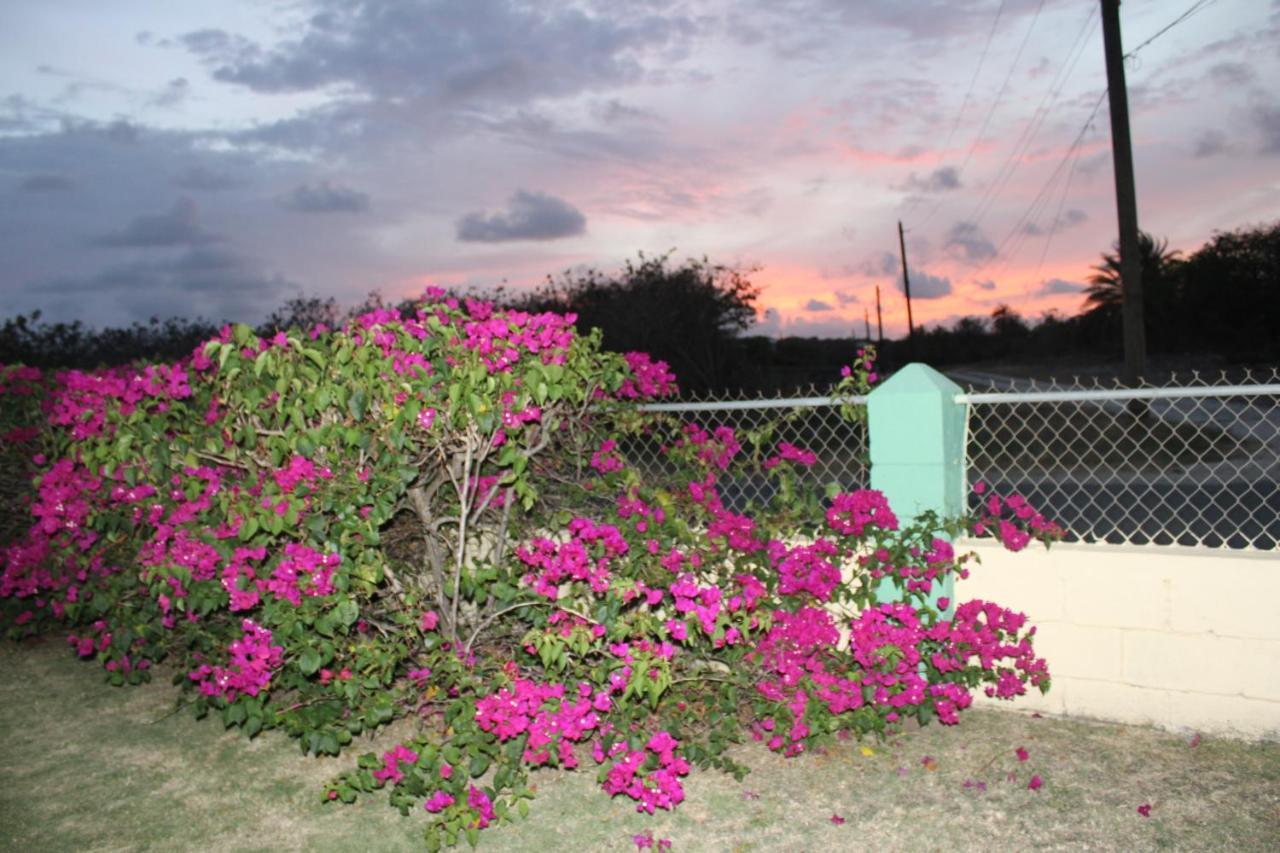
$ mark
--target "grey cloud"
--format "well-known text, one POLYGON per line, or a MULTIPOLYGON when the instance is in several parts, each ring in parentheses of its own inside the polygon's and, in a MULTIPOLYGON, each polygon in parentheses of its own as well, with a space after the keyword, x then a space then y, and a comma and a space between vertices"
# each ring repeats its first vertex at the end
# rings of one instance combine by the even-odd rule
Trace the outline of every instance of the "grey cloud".
POLYGON ((378 98, 434 98, 448 100, 520 101, 539 96, 564 96, 602 87, 635 82, 645 75, 636 55, 648 49, 667 47, 692 35, 694 25, 684 18, 651 14, 591 15, 579 8, 506 3, 499 0, 395 0, 358 4, 328 0, 303 26, 299 35, 267 50, 223 30, 203 30, 186 34, 182 43, 212 68, 215 78, 263 92, 309 91, 334 86, 350 87, 378 98))
MULTIPOLYGON (((949 295, 952 291, 952 285, 949 277, 937 276, 915 269, 910 269, 909 273, 912 298, 928 300, 940 298, 949 295)), ((904 289, 900 280, 895 283, 900 292, 904 289)))
POLYGON ((141 126, 124 119, 117 119, 106 126, 103 131, 107 138, 115 142, 126 144, 132 144, 137 142, 142 130, 141 126))
POLYGON ((932 193, 943 192, 960 188, 961 184, 958 170, 952 166, 939 167, 923 178, 919 177, 913 172, 908 179, 905 185, 907 189, 920 192, 932 193))
POLYGON ((803 306, 803 310, 811 312, 828 312, 835 309, 832 305, 824 301, 810 298, 803 306))
POLYGON ((1022 233, 1031 236, 1042 236, 1047 230, 1055 233, 1083 223, 1088 220, 1088 214, 1083 210, 1076 208, 1065 210, 1047 229, 1037 223, 1029 221, 1022 226, 1022 233))
POLYGON ((944 246, 953 256, 970 263, 979 263, 993 258, 996 254, 996 247, 974 222, 956 222, 948 232, 944 246))
POLYGON ((1280 154, 1280 108, 1273 104, 1260 104, 1255 107, 1250 119, 1262 137, 1261 152, 1268 155, 1280 154))
POLYGON ((244 185, 244 181, 227 172, 217 170, 201 165, 192 165, 176 176, 173 181, 174 184, 185 189, 200 191, 216 191, 229 189, 244 185))
POLYGON ((859 271, 869 277, 876 277, 896 275, 900 272, 901 266, 898 255, 886 251, 864 261, 859 267, 859 271))
POLYGON ((279 201, 283 207, 294 211, 305 213, 352 213, 361 212, 368 209, 370 200, 367 194, 353 189, 332 184, 328 181, 322 181, 315 185, 305 184, 296 187, 279 201))
POLYGON ((121 230, 104 235, 93 241, 94 245, 117 248, 156 248, 199 245, 218 241, 223 239, 204 230, 197 222, 198 214, 196 204, 190 198, 181 198, 167 213, 139 215, 121 230))
POLYGON ((1214 82, 1224 86, 1235 87, 1245 86, 1253 82, 1256 78, 1256 72, 1251 66, 1240 62, 1221 62, 1210 67, 1209 76, 1214 82))
POLYGON ((845 306, 861 302, 859 295, 850 291, 840 290, 835 290, 834 295, 840 306, 845 306))
POLYGON ((74 182, 65 176, 57 174, 36 174, 23 179, 18 186, 19 191, 35 193, 56 192, 69 190, 74 187, 74 182))
POLYGON ((658 117, 650 112, 627 104, 616 98, 612 98, 606 101, 593 103, 591 107, 592 114, 599 120, 607 124, 612 124, 622 122, 655 121, 658 117))
POLYGON ((1215 156, 1229 150, 1229 145, 1226 135, 1220 131, 1212 129, 1207 129, 1196 140, 1192 155, 1197 158, 1203 158, 1215 156))
POLYGON ((224 250, 194 248, 173 259, 150 259, 112 266, 86 277, 65 277, 41 282, 40 291, 56 299, 82 300, 95 294, 109 295, 114 313, 130 319, 139 319, 151 316, 207 316, 220 319, 260 317, 281 300, 283 294, 297 289, 298 285, 277 274, 265 274, 250 259, 224 250))
POLYGON ((519 190, 510 198, 507 212, 487 215, 481 212, 468 213, 457 222, 456 235, 458 240, 466 242, 499 242, 519 240, 551 240, 573 236, 584 233, 586 220, 581 212, 565 201, 542 193, 519 190))
POLYGON ((1085 285, 1057 278, 1046 279, 1032 295, 1037 296, 1043 296, 1069 294, 1074 295, 1081 294, 1085 289, 1085 285))
POLYGON ((977 280, 973 281, 973 285, 979 289, 986 291, 990 291, 995 289, 996 285, 994 281, 989 279, 977 280))
POLYGON ((183 102, 190 93, 190 84, 186 78, 179 77, 173 79, 160 91, 147 100, 148 105, 163 108, 168 108, 176 106, 183 102))

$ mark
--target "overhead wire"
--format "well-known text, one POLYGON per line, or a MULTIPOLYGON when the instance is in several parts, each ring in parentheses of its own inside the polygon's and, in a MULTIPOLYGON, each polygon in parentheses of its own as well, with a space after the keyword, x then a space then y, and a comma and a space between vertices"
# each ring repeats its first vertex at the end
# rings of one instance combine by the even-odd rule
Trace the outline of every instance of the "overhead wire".
MULTIPOLYGON (((1038 276, 1048 252, 1049 245, 1060 223, 1061 212, 1077 165, 1085 135, 1092 124, 1109 90, 1103 89, 1082 127, 1069 147, 1037 194, 999 245, 994 254, 985 262, 977 267, 975 273, 979 272, 998 256, 1005 260, 998 272, 1002 273, 1008 267, 1013 255, 1021 249, 1027 235, 1026 226, 1033 216, 1038 216, 1052 196, 1052 188, 1070 162, 1070 166, 1059 202, 1058 210, 1046 234, 1046 241, 1035 275, 1038 276)), ((1124 59, 1130 59, 1159 38, 1216 0, 1198 0, 1185 11, 1135 47, 1124 54, 1124 59)))
MULTIPOLYGON (((989 30, 977 64, 973 73, 957 114, 952 124, 945 141, 939 150, 938 156, 935 162, 935 168, 940 166, 952 141, 965 113, 977 81, 985 64, 993 38, 998 28, 1007 0, 1001 0, 989 30)), ((908 206, 905 216, 920 202, 920 196, 915 196, 908 206)), ((927 214, 925 221, 936 211, 937 202, 933 209, 927 214)))
MULTIPOLYGON (((1006 181, 1016 169, 1016 163, 1011 170, 1009 164, 1027 147, 1056 102, 1082 52, 1082 46, 1087 40, 1086 33, 1096 14, 1096 8, 1092 8, 1067 53, 1067 59, 1059 68, 1029 123, 1023 130, 1011 153, 997 174, 997 181, 1006 181)), ((984 135, 994 112, 995 102, 988 112, 987 118, 971 146, 957 176, 962 175, 977 147, 984 135)), ((1035 23, 1034 19, 1024 37, 1024 41, 997 97, 997 103, 1004 91, 1035 23)), ((929 212, 916 226, 922 226, 931 220, 945 199, 939 198, 929 212)), ((978 207, 985 203, 993 185, 988 185, 978 207)), ((971 221, 975 214, 970 214, 971 221)))
POLYGON ((988 212, 995 200, 1017 171, 1022 161, 1060 97, 1084 52, 1084 48, 1098 25, 1097 7, 1092 7, 1070 47, 1063 62, 1032 117, 1024 127, 1018 139, 993 179, 987 186, 978 203, 970 213, 967 219, 977 225, 988 212))

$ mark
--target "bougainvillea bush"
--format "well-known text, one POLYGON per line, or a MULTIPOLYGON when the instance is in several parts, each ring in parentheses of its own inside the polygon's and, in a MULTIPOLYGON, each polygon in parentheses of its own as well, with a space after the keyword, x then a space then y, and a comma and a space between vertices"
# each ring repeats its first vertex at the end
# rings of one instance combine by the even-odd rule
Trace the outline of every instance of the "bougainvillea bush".
MULTIPOLYGON (((2 368, 4 392, 30 387, 23 411, 39 413, 40 450, 29 532, 5 550, 0 602, 9 635, 61 629, 75 654, 100 661, 115 684, 139 682, 163 661, 201 715, 212 713, 249 734, 282 728, 310 752, 332 754, 394 718, 414 718, 418 734, 382 753, 365 755, 322 793, 340 803, 383 788, 396 808, 423 818, 428 848, 475 839, 487 825, 527 812, 531 768, 594 766, 605 795, 630 798, 643 813, 678 806, 690 768, 711 766, 741 774, 725 748, 747 736, 792 756, 837 733, 881 734, 911 719, 954 723, 977 689, 1006 698, 1049 683, 1024 617, 991 603, 938 600, 937 586, 967 566, 947 540, 964 530, 990 533, 1015 549, 1057 530, 1018 498, 989 495, 978 518, 901 522, 877 491, 815 493, 801 474, 815 456, 762 426, 745 433, 643 415, 633 401, 673 393, 674 379, 661 361, 601 352, 597 336, 576 336, 570 316, 514 312, 436 292, 408 312, 378 309, 335 331, 321 327, 259 339, 246 327, 228 328, 182 363, 41 377, 16 367, 2 368), (745 466, 777 483, 768 505, 727 506, 719 486, 745 466), (669 464, 660 478, 641 477, 623 453, 637 435, 662 443, 669 464), (394 527, 413 547, 391 550, 382 539, 394 527)), ((841 388, 865 391, 875 354, 862 353, 841 388)))

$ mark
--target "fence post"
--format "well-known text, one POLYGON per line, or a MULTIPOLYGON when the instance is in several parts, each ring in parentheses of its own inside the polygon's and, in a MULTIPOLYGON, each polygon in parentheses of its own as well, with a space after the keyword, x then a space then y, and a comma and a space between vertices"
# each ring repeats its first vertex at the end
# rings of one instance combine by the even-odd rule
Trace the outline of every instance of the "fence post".
MULTIPOLYGON (((954 401, 961 388, 927 365, 912 362, 870 393, 868 400, 868 435, 871 462, 870 485, 883 493, 904 526, 929 509, 946 518, 960 515, 965 509, 966 484, 964 471, 966 419, 965 407, 954 401)), ((954 580, 950 577, 932 592, 932 601, 944 596, 952 600, 948 615, 954 606, 954 580)), ((881 602, 898 598, 892 584, 885 580, 876 591, 881 602)))

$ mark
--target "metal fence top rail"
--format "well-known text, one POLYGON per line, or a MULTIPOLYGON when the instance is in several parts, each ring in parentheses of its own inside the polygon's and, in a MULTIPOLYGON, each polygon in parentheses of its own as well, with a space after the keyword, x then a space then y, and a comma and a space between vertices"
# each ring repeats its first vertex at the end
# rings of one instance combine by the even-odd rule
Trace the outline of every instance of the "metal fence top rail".
POLYGON ((858 405, 865 405, 868 397, 860 395, 847 397, 816 396, 799 398, 770 398, 716 401, 660 403, 643 404, 638 407, 641 412, 692 412, 737 411, 772 409, 811 408, 849 404, 858 405))
POLYGON ((1234 385, 1148 388, 1100 389, 1065 391, 988 392, 957 394, 953 400, 958 404, 1060 402, 1079 402, 1117 400, 1208 398, 1219 397, 1280 395, 1280 384, 1264 384, 1260 385, 1234 385))

